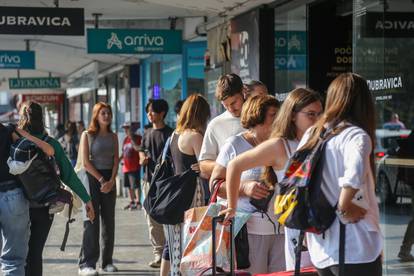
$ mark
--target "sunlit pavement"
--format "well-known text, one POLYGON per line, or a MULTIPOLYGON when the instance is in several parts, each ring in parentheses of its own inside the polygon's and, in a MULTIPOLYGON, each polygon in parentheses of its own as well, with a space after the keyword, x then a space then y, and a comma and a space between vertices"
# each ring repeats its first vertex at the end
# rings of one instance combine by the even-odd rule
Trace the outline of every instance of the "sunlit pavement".
MULTIPOLYGON (((100 274, 111 275, 158 275, 157 270, 151 268, 146 264, 153 259, 152 250, 149 242, 147 226, 143 210, 137 211, 123 210, 123 207, 127 205, 128 201, 123 198, 118 198, 116 208, 116 224, 115 235, 114 264, 120 271, 116 273, 102 273, 100 270, 100 263, 98 262, 97 267, 100 274)), ((82 226, 81 217, 78 215, 75 222, 71 224, 69 237, 65 252, 60 252, 60 246, 64 235, 65 219, 58 215, 55 217, 53 225, 49 235, 43 255, 43 265, 44 275, 77 275, 78 269, 78 258, 80 250, 82 233, 82 226)))

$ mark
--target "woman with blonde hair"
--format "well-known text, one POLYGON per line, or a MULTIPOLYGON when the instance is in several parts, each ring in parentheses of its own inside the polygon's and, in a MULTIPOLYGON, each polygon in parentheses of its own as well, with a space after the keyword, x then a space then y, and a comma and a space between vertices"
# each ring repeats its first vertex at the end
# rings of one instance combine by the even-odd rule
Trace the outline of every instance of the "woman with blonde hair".
POLYGON ((96 266, 100 253, 99 239, 100 229, 100 218, 102 221, 102 269, 106 272, 116 272, 117 268, 113 264, 113 259, 115 220, 115 212, 116 192, 115 181, 118 171, 119 156, 118 147, 118 135, 111 130, 112 114, 111 106, 106 103, 100 102, 94 105, 91 122, 87 131, 82 134, 81 140, 83 151, 78 154, 82 154, 84 166, 88 176, 90 193, 93 205, 96 212, 96 221, 92 223, 88 221, 84 221, 84 231, 79 263, 79 275, 97 275, 96 266))
MULTIPOLYGON (((283 104, 273 125, 273 130, 269 139, 251 150, 247 151, 233 159, 227 166, 226 181, 228 208, 223 212, 227 219, 234 216, 237 205, 240 192, 240 179, 243 172, 252 168, 261 167, 266 167, 263 177, 264 182, 269 186, 274 186, 277 194, 277 182, 283 179, 287 162, 290 157, 296 149, 300 140, 308 128, 313 125, 322 113, 322 104, 319 94, 310 90, 302 88, 298 88, 290 92, 283 104)), ((281 265, 276 268, 271 266, 271 263, 264 263, 258 267, 255 273, 266 273, 279 270, 289 269, 293 269, 294 265, 294 240, 297 240, 298 233, 293 230, 285 228, 284 251, 286 265, 281 265)), ((257 248, 261 248, 268 245, 263 239, 257 248)), ((303 265, 307 265, 306 259, 302 261, 303 265)), ((264 194, 259 198, 265 198, 264 194)))
MULTIPOLYGON (((176 175, 180 174, 190 169, 199 172, 198 158, 200 153, 203 137, 210 114, 210 108, 208 103, 202 95, 198 94, 191 94, 185 101, 180 111, 176 129, 171 138, 170 149, 176 175)), ((164 249, 160 275, 168 275, 168 260, 171 264, 171 276, 180 275, 179 268, 182 253, 181 250, 181 237, 175 237, 177 233, 181 233, 180 228, 180 224, 176 225, 169 225, 165 226, 166 232, 167 244, 164 249)), ((193 185, 197 185, 193 200, 192 207, 204 206, 204 193, 201 185, 198 180, 193 185)))

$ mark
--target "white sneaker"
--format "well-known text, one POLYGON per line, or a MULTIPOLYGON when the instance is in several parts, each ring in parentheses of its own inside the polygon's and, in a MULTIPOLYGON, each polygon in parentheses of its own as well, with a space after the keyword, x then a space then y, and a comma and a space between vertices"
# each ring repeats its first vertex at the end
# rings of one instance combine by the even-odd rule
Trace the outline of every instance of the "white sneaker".
POLYGON ((109 264, 104 267, 106 268, 103 268, 103 271, 106 272, 117 272, 118 270, 118 268, 112 264, 109 264))
POLYGON ((93 276, 98 275, 98 273, 94 268, 90 267, 86 267, 82 268, 79 268, 78 273, 78 275, 87 276, 93 276))

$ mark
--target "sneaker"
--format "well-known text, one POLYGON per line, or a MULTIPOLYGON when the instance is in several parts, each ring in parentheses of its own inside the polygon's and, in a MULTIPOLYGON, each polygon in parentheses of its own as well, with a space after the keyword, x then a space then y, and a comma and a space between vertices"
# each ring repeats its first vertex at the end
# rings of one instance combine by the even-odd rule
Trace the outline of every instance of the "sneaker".
POLYGON ((142 208, 142 204, 139 202, 136 203, 136 208, 137 210, 141 210, 142 208))
POLYGON ((412 254, 408 253, 407 253, 400 251, 398 255, 399 258, 401 262, 413 262, 414 260, 414 256, 412 254))
POLYGON ((153 268, 160 268, 161 264, 161 258, 157 258, 147 264, 149 265, 149 266, 153 268))
POLYGON ((131 203, 130 211, 131 210, 136 210, 137 208, 137 207, 136 203, 131 203))
POLYGON ((78 275, 87 276, 93 276, 98 275, 98 273, 94 268, 90 267, 86 267, 82 268, 79 268, 78 273, 78 275))
POLYGON ((118 270, 118 268, 112 264, 109 264, 107 265, 103 268, 104 273, 105 272, 117 272, 118 270))

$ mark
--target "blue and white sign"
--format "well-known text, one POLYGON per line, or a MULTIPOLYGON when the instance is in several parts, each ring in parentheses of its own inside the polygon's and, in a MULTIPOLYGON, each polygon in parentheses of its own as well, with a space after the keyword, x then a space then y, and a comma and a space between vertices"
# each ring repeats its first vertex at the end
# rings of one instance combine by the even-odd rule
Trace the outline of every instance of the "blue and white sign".
POLYGON ((87 29, 87 52, 90 54, 104 53, 132 54, 136 53, 141 54, 180 54, 182 51, 182 35, 181 31, 175 30, 148 30, 126 29, 87 29))
POLYGON ((35 69, 35 53, 32 51, 8 51, 1 50, 0 53, 0 69, 35 69))

